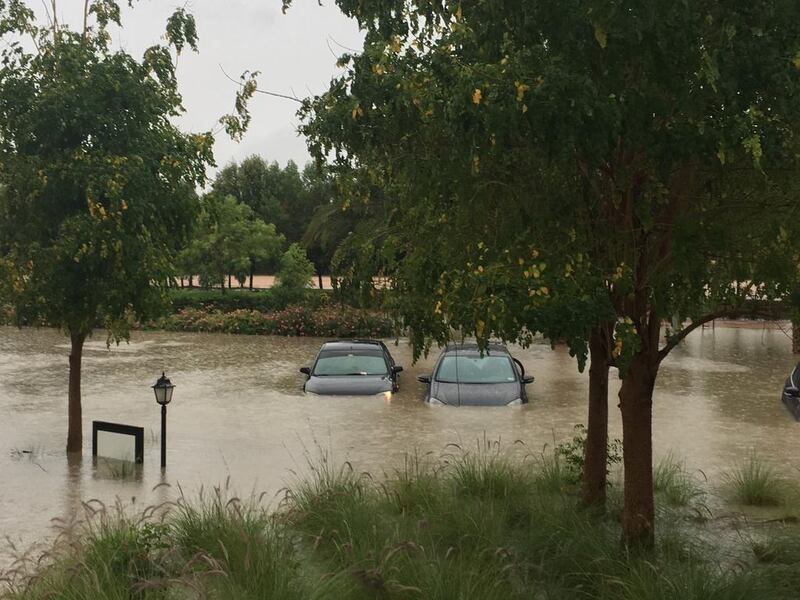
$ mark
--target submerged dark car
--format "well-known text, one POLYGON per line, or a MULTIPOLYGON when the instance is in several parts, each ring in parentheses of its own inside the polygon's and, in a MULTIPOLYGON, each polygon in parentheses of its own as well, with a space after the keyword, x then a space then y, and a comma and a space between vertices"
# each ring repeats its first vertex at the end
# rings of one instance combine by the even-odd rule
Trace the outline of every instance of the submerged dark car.
POLYGON ((369 340, 338 340, 324 343, 318 353, 312 367, 304 367, 299 370, 307 376, 303 391, 325 395, 373 395, 398 391, 398 374, 404 369, 395 363, 385 344, 381 341, 369 340))
POLYGON ((786 406, 795 418, 800 421, 800 362, 794 368, 785 382, 782 394, 782 400, 786 406))
POLYGON ((425 398, 430 404, 461 406, 512 406, 528 403, 526 385, 534 381, 534 377, 525 374, 524 367, 518 360, 514 359, 504 345, 496 344, 489 345, 482 354, 477 344, 448 345, 438 359, 432 375, 423 375, 418 377, 419 381, 429 384, 425 398))

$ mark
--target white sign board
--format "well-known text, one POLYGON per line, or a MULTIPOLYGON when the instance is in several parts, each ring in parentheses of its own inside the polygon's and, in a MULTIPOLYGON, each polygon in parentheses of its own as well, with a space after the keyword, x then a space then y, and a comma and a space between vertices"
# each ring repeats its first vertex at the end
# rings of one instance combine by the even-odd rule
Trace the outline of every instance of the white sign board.
POLYGON ((143 450, 144 428, 98 421, 93 421, 93 429, 92 442, 93 456, 98 456, 116 460, 141 463, 143 459, 143 450))

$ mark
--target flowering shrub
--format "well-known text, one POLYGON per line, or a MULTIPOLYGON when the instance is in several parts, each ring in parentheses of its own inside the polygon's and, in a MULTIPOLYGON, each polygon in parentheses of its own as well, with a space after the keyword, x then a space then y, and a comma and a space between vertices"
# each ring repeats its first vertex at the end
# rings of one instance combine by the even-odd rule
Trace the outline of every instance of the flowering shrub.
POLYGON ((388 337, 394 335, 395 329, 393 322, 384 314, 346 306, 335 306, 331 305, 318 309, 313 309, 301 306, 293 306, 279 311, 267 312, 245 309, 241 309, 228 312, 195 308, 185 308, 156 322, 155 327, 173 331, 218 332, 231 333, 294 336, 339 337, 388 337))

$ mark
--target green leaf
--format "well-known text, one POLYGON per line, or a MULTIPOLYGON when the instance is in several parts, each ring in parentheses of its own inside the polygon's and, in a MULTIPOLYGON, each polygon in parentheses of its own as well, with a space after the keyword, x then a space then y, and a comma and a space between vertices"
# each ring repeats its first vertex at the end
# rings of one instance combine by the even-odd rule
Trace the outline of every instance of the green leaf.
POLYGON ((605 49, 607 45, 607 33, 603 26, 596 22, 594 24, 594 35, 596 40, 601 48, 605 49))

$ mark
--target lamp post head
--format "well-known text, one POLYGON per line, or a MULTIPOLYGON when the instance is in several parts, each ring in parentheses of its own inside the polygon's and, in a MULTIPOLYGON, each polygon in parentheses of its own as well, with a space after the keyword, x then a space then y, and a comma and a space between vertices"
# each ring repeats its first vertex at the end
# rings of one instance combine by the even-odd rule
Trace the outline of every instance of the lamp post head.
POLYGON ((166 377, 163 371, 162 375, 152 387, 154 391, 157 403, 161 405, 169 404, 172 398, 173 391, 175 386, 171 383, 170 379, 166 377))

